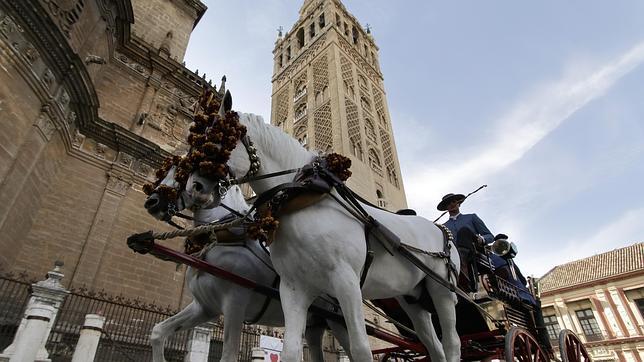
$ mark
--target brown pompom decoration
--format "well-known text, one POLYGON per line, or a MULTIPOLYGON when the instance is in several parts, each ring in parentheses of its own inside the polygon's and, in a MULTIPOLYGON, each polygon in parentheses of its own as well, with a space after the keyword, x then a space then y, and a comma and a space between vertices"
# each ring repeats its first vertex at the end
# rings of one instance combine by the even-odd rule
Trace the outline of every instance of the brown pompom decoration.
POLYGON ((271 216, 270 213, 267 216, 260 218, 250 225, 248 229, 248 234, 252 239, 256 239, 268 245, 272 242, 272 235, 277 229, 279 225, 279 221, 271 216))
POLYGON ((187 238, 186 239, 184 244, 185 254, 194 254, 199 252, 206 246, 210 243, 210 238, 209 233, 203 233, 201 234, 193 235, 187 238))
POLYGON ((327 166, 328 170, 334 174, 342 181, 346 181, 352 174, 349 169, 351 166, 351 160, 348 158, 337 153, 329 153, 325 158, 327 162, 327 166))
POLYGON ((177 190, 169 186, 165 185, 160 185, 158 188, 157 192, 161 195, 167 199, 171 201, 176 201, 178 197, 178 195, 177 190))
POLYGON ((143 192, 148 196, 152 194, 155 188, 155 187, 153 184, 149 183, 145 183, 142 188, 143 192))

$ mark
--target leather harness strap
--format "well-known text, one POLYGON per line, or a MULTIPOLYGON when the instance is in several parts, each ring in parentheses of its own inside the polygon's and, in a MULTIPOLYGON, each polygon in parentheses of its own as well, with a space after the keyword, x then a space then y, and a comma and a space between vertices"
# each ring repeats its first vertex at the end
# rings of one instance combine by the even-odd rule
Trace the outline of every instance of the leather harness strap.
MULTIPOLYGON (((248 321, 243 322, 246 324, 249 325, 257 324, 261 319, 267 310, 273 298, 272 296, 268 295, 266 295, 264 302, 260 310, 254 318, 248 321)), ((279 285, 280 280, 279 275, 276 274, 276 276, 271 286, 273 288, 277 288, 279 285)))

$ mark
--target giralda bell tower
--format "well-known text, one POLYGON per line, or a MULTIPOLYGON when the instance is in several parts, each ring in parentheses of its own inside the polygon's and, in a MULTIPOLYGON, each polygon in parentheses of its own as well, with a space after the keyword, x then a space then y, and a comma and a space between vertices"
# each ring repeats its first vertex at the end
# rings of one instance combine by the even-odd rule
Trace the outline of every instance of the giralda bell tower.
POLYGON ((406 201, 384 88, 383 78, 378 61, 378 48, 369 30, 364 30, 356 19, 339 0, 305 0, 299 12, 299 19, 286 34, 280 33, 274 47, 274 70, 272 80, 272 103, 271 122, 296 138, 309 149, 339 153, 351 157, 353 174, 348 183, 351 188, 366 199, 377 205, 392 210, 406 208, 406 201))

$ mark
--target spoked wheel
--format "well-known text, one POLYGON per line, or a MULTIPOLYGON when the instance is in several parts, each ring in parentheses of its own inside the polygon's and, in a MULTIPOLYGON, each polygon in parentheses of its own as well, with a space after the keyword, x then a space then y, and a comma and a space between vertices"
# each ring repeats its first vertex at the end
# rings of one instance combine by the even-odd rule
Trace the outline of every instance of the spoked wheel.
POLYGON ((505 361, 534 362, 546 362, 549 360, 546 354, 537 341, 527 330, 519 327, 512 327, 505 336, 505 361))
POLYGON ((562 329, 559 334, 559 348, 562 362, 591 362, 592 360, 587 350, 581 341, 575 333, 567 329, 562 329))

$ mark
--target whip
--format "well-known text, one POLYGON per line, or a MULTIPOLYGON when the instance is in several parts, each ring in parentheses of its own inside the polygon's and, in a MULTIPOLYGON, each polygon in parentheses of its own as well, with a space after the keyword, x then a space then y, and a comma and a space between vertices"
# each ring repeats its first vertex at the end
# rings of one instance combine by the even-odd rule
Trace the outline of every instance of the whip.
MULTIPOLYGON (((463 200, 461 202, 465 201, 468 197, 488 186, 485 184, 475 190, 467 194, 463 200)), ((435 223, 445 215, 448 211, 444 211, 439 217, 434 220, 434 224, 435 223)))

